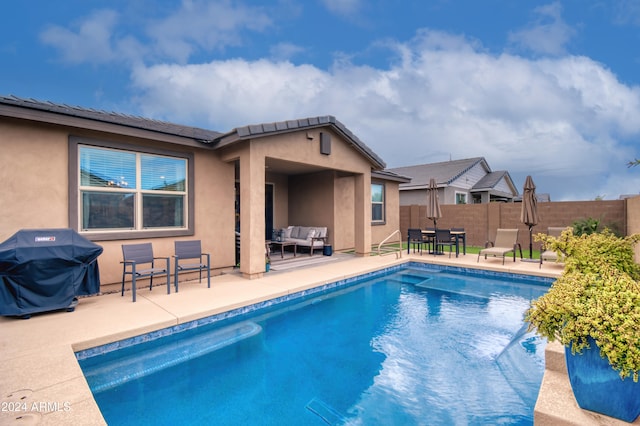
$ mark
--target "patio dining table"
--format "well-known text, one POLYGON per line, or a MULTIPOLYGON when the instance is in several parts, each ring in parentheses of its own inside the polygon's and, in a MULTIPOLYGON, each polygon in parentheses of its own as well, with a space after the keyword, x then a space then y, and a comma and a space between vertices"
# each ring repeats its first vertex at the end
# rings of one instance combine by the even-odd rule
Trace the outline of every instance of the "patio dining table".
MULTIPOLYGON (((450 231, 452 238, 456 239, 455 240, 456 246, 456 256, 459 252, 459 244, 461 240, 462 242, 463 254, 466 255, 466 232, 463 230, 452 230, 450 231)), ((424 238, 431 244, 435 242, 435 230, 431 229, 421 231, 424 238)))

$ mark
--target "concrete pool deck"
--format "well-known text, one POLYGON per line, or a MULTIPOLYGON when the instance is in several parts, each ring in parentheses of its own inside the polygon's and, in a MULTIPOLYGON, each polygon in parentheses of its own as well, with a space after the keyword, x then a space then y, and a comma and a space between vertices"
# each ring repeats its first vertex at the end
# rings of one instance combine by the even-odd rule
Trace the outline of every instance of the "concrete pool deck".
MULTIPOLYGON (((157 287, 150 291, 141 286, 137 294, 137 302, 132 304, 130 291, 122 297, 118 293, 82 298, 73 313, 61 311, 37 314, 26 320, 0 316, 0 424, 85 425, 106 425, 75 357, 74 352, 205 317, 248 305, 412 260, 433 263, 515 273, 555 277, 563 271, 560 265, 546 264, 540 269, 538 263, 506 261, 504 267, 500 259, 477 260, 477 255, 462 255, 458 258, 404 253, 400 260, 394 256, 350 258, 321 265, 264 274, 263 279, 247 280, 233 273, 212 277, 211 289, 197 282, 181 283, 180 292, 167 295, 163 287, 157 287)), ((547 345, 547 368, 536 407, 535 424, 615 425, 627 424, 579 409, 573 399, 566 375, 561 372, 563 363, 562 346, 547 345)))

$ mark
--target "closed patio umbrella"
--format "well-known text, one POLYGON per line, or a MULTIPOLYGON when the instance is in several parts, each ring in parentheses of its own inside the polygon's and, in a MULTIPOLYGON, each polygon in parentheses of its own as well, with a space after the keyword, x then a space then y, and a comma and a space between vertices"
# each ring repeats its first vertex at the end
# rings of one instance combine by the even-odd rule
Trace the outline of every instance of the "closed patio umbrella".
POLYGON ((431 177, 427 192, 427 208, 426 217, 434 221, 434 227, 438 228, 437 227, 437 221, 442 215, 439 200, 437 185, 435 179, 431 177))
POLYGON ((521 221, 529 227, 529 233, 530 239, 529 250, 530 256, 528 260, 532 260, 532 228, 537 224, 539 220, 537 208, 537 198, 535 193, 536 187, 531 177, 527 175, 523 189, 523 195, 521 213, 521 221))

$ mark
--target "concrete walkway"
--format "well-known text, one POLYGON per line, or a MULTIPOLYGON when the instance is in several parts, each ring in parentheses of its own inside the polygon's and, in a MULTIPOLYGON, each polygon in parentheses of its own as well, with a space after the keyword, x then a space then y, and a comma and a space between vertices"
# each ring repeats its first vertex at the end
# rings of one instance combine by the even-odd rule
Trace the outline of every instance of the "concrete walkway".
POLYGON ((392 255, 381 257, 350 258, 321 265, 268 273, 262 279, 247 280, 234 273, 213 277, 210 290, 204 283, 193 282, 181 283, 180 292, 167 295, 164 287, 155 287, 152 292, 140 286, 136 303, 132 303, 130 291, 123 297, 118 293, 82 298, 74 312, 68 313, 63 311, 38 314, 27 320, 0 316, 0 424, 101 425, 105 424, 75 357, 74 352, 223 312, 233 309, 412 260, 518 273, 548 276, 557 276, 563 269, 558 265, 546 264, 540 270, 537 263, 506 260, 504 267, 500 259, 477 260, 476 254, 456 257, 404 254, 401 260, 392 255))

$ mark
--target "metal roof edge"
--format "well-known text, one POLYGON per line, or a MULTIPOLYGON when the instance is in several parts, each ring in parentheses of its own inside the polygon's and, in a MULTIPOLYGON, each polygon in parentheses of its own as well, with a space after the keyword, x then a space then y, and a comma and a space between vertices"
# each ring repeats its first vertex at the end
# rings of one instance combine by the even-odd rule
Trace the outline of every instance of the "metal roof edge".
MULTIPOLYGON (((51 114, 51 117, 58 116, 70 117, 79 120, 87 120, 92 122, 105 123, 109 125, 180 137, 203 143, 211 143, 221 132, 190 126, 181 125, 159 120, 115 112, 111 112, 45 101, 21 98, 13 95, 5 96, 0 96, 0 105, 28 111, 36 111, 41 114, 51 114)), ((13 118, 24 118, 36 121, 64 124, 52 119, 47 120, 34 114, 26 114, 21 116, 17 115, 13 118)), ((69 125, 68 121, 65 125, 69 125)))
POLYGON ((412 178, 405 176, 403 176, 385 169, 381 170, 376 170, 372 171, 372 178, 378 178, 395 181, 403 183, 410 182, 412 178))

